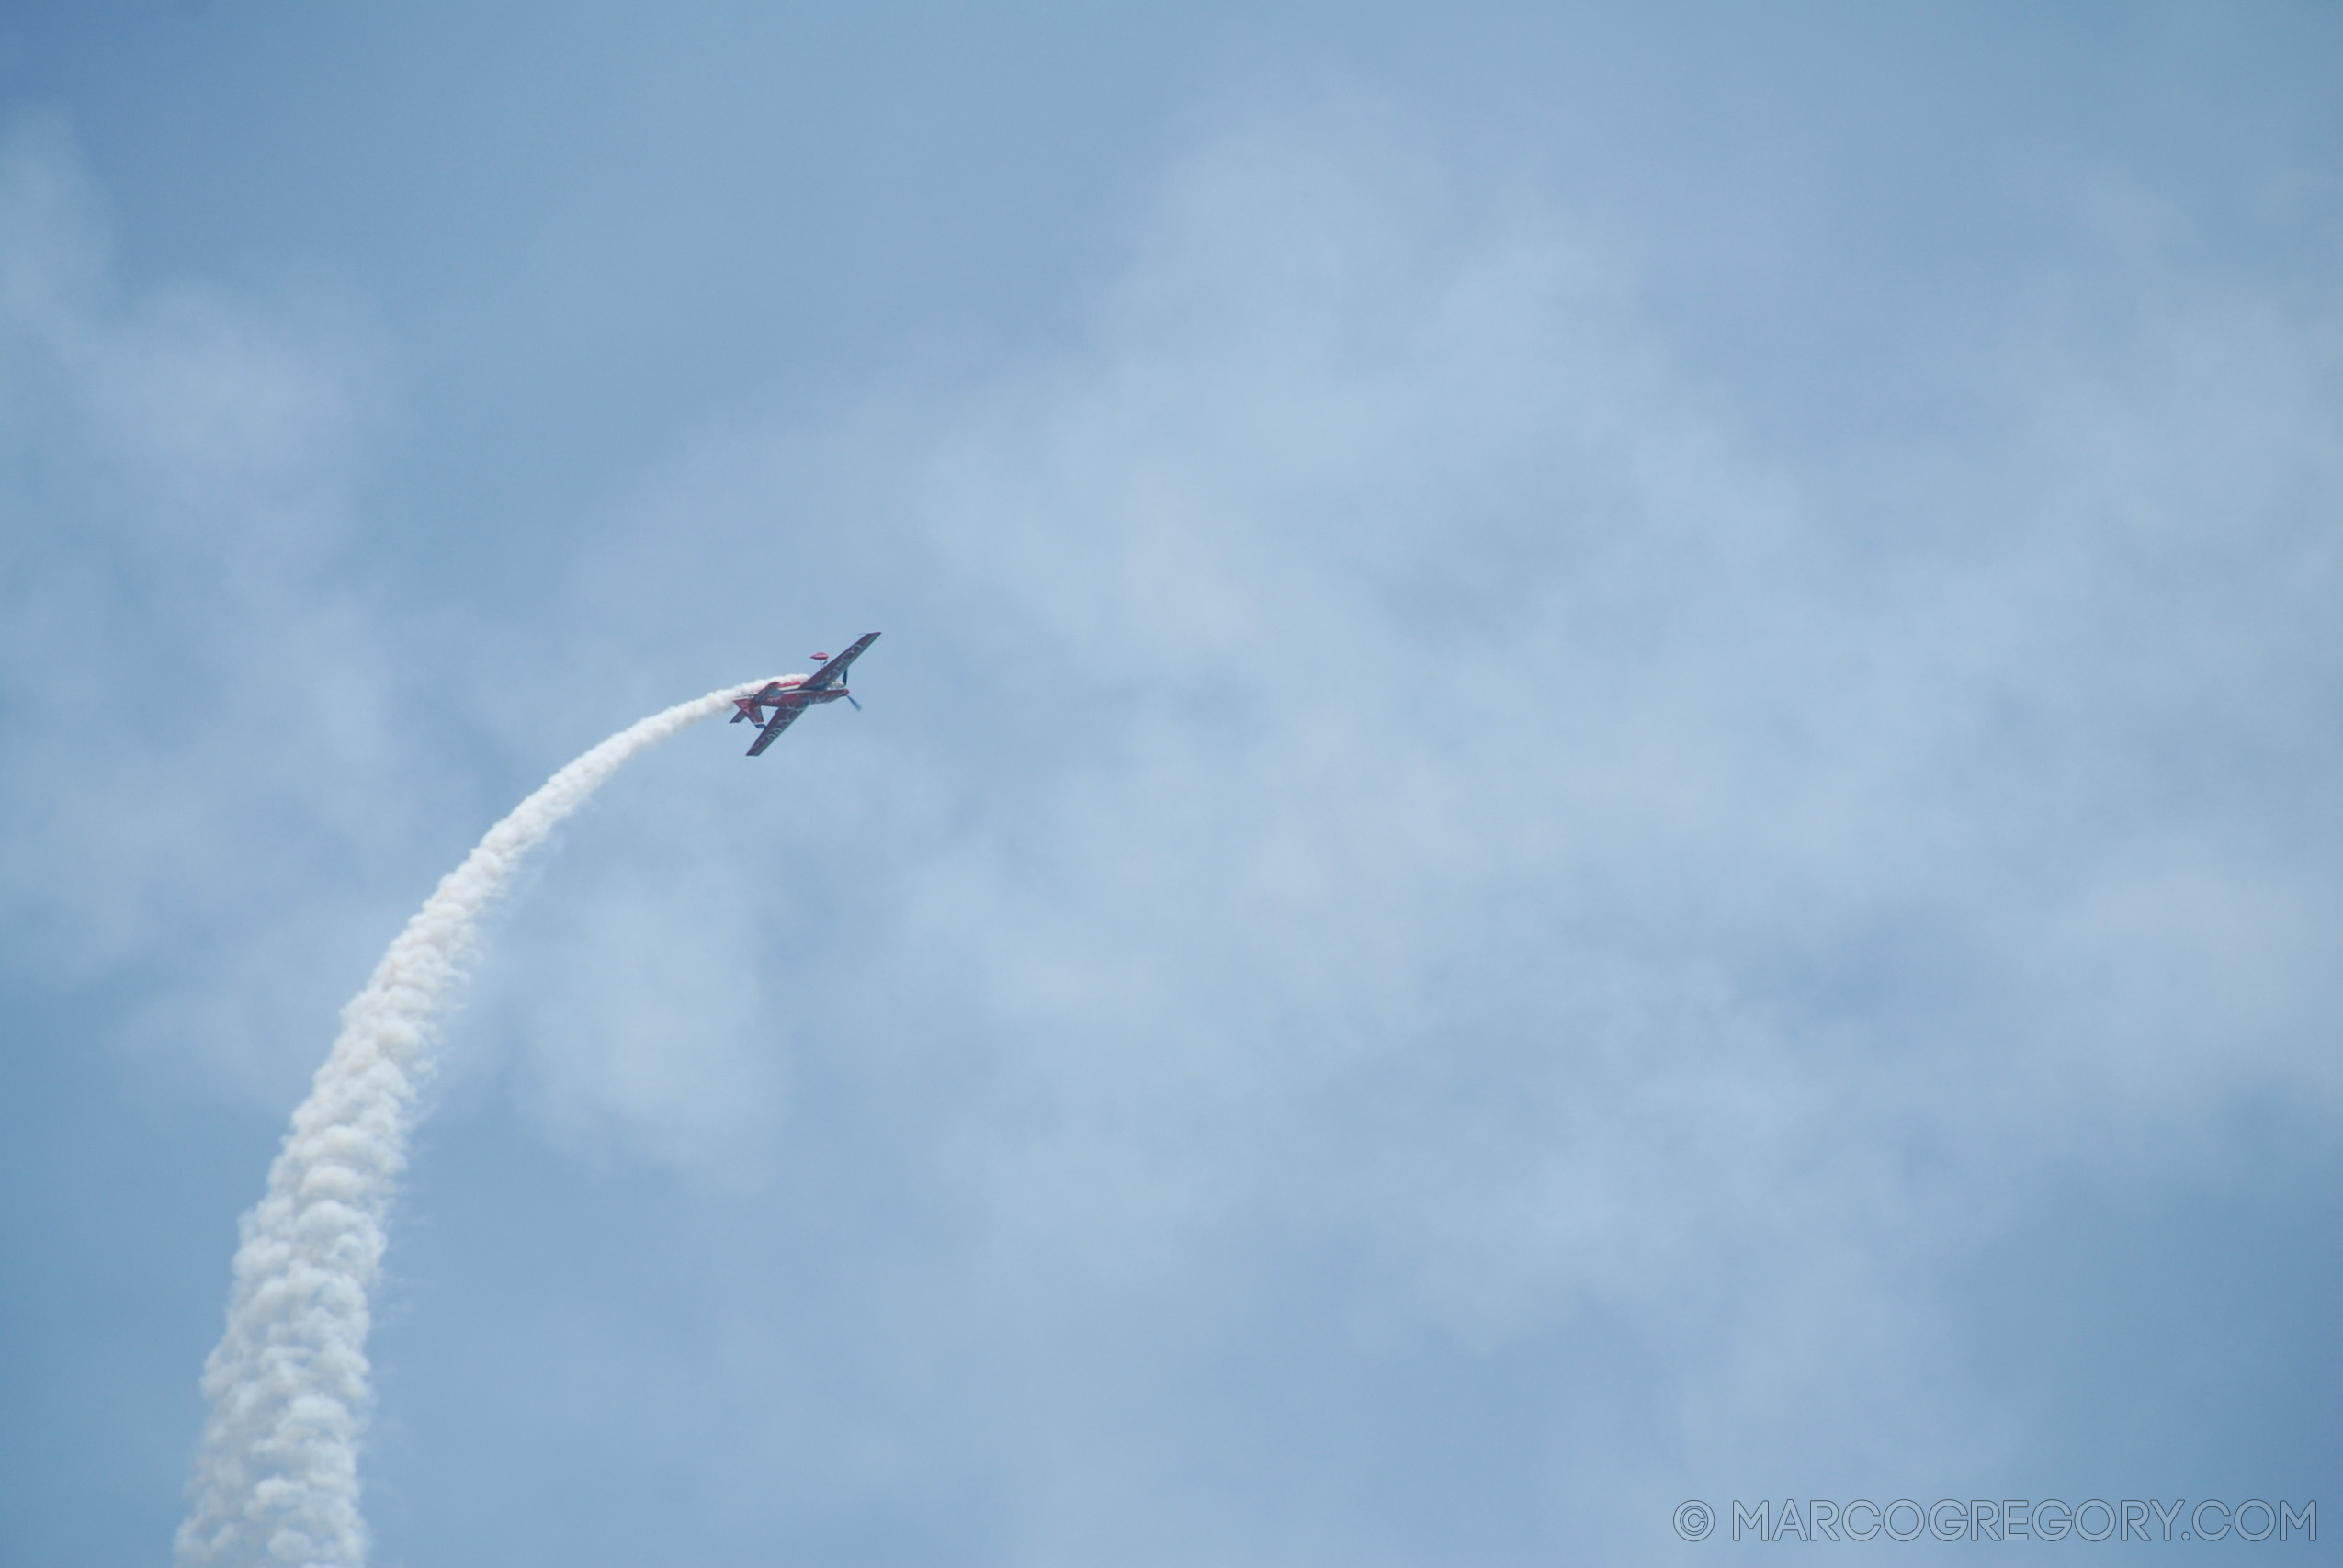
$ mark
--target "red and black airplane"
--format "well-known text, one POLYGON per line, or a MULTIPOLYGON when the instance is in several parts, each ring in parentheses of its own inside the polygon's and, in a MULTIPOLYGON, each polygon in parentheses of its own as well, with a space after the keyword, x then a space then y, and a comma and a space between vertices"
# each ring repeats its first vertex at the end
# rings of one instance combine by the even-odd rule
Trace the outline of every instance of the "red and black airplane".
POLYGON ((843 681, 851 663, 881 635, 874 631, 864 636, 833 659, 819 651, 811 656, 821 662, 814 674, 773 680, 753 695, 734 699, 738 711, 731 722, 752 721, 762 728, 746 754, 756 757, 809 706, 843 698, 859 709, 843 681), (775 710, 768 720, 764 713, 766 708, 775 710))

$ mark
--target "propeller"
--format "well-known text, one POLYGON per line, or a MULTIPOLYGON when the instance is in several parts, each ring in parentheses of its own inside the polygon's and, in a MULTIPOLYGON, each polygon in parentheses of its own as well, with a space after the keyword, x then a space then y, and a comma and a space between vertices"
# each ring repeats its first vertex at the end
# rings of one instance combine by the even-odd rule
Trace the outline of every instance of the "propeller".
POLYGON ((851 705, 857 711, 862 711, 859 702, 852 696, 850 693, 844 694, 851 705))

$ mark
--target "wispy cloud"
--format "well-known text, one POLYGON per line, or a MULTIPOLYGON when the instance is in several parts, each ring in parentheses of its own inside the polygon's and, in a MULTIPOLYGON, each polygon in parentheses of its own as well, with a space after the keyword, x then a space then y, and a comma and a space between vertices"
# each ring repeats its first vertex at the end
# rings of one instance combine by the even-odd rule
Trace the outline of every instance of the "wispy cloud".
POLYGON ((110 265, 107 213, 68 136, 53 120, 17 120, 0 142, 0 503, 12 514, 0 587, 0 693, 7 725, 0 908, 11 960, 50 981, 88 980, 151 962, 165 947, 183 955, 163 983, 177 991, 161 1054, 283 1073, 299 1055, 269 1047, 304 1013, 330 1012, 330 995, 311 995, 306 971, 371 910, 309 898, 317 861, 346 864, 378 844, 383 807, 406 767, 380 720, 399 681, 371 612, 344 565, 365 437, 381 408, 379 356, 356 315, 323 293, 297 288, 263 299, 185 280, 127 285, 110 265))
MULTIPOLYGON (((1478 1358, 1613 1321, 1654 1370, 1629 1399, 1671 1412, 1617 1483, 1667 1488, 1659 1451, 1763 1469, 1768 1453, 1856 1463, 1889 1432, 1899 1473, 1990 1473, 2035 1444, 1963 1371, 1940 1282, 2061 1171, 2191 1180, 2316 1144, 2315 1114, 2267 1108, 2332 1104, 2333 769, 2334 337, 2324 306, 2254 293, 2150 249, 2110 267, 2099 314, 2072 331, 2021 288, 1954 373, 1989 420, 1885 422, 1855 446, 1770 446, 1718 384, 1681 371, 1680 327, 1555 206, 1426 153, 1400 124, 1341 106, 1247 122, 1184 154, 1130 231, 1128 268, 1093 294, 1079 342, 855 421, 717 432, 678 467, 690 508, 646 502, 643 542, 610 522, 614 560, 679 547, 721 559, 774 504, 832 519, 798 596, 892 605, 882 722, 831 727, 813 779, 722 794, 715 822, 607 828, 639 859, 706 866, 691 840, 740 824, 739 855, 788 889, 762 915, 726 871, 696 913, 663 901, 660 941, 704 953, 772 954, 772 1012, 723 1025, 833 1087, 784 1112, 775 1139, 809 1136, 841 1079, 900 1100, 969 1249, 939 1283, 1034 1380, 1010 1404, 1091 1445, 1035 1441, 1040 1555, 1084 1556, 1183 1487, 1088 1384, 1146 1335, 1281 1334, 1318 1313, 1357 1357, 1425 1334, 1478 1358), (1264 1262, 1264 1247, 1321 1259, 1298 1276, 1264 1262), (1104 1313, 1137 1337, 1089 1342, 1104 1313)), ((564 921, 616 932, 640 889, 579 877, 564 921)), ((538 1057, 549 1084, 615 1083, 605 1066, 538 1057)))

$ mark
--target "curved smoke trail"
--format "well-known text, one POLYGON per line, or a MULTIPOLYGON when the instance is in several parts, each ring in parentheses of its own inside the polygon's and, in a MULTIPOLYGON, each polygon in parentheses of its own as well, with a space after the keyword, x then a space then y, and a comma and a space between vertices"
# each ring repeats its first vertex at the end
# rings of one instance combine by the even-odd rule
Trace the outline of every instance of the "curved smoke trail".
POLYGON ((188 1568, 272 1563, 359 1568, 368 1540, 358 1505, 357 1447, 368 1409, 368 1296, 384 1248, 387 1213, 403 1163, 419 1088, 429 1073, 433 1011, 458 969, 478 917, 524 856, 629 758, 764 684, 754 682, 673 706, 613 736, 566 766, 492 829, 407 923, 362 991, 344 1009, 342 1032, 293 1120, 261 1201, 243 1217, 224 1337, 208 1359, 202 1384, 211 1407, 175 1554, 188 1568))

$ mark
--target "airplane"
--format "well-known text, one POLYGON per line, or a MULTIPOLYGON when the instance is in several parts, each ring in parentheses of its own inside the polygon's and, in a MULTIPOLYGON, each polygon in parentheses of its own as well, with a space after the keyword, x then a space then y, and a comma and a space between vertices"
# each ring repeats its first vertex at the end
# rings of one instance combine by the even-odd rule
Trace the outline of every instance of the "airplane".
POLYGON ((809 706, 843 698, 860 710, 843 681, 848 668, 881 634, 874 632, 866 634, 833 659, 820 651, 810 656, 821 663, 813 674, 773 681, 751 696, 734 699, 737 711, 731 724, 748 720, 762 728, 745 755, 758 756, 809 706), (769 721, 762 711, 769 706, 775 710, 769 721))

